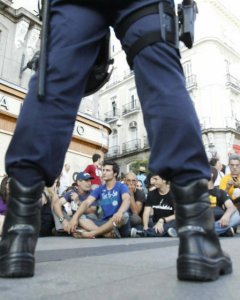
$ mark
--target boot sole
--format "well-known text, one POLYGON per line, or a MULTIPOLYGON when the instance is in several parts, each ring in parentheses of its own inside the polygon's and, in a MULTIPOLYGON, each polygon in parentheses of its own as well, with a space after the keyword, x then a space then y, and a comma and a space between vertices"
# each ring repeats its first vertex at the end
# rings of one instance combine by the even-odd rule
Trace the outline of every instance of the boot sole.
POLYGON ((0 259, 0 277, 13 278, 27 277, 31 277, 34 275, 34 271, 35 261, 34 257, 30 255, 23 255, 16 254, 12 255, 9 255, 6 257, 0 259))
POLYGON ((208 259, 201 257, 197 257, 186 255, 187 256, 182 256, 178 258, 177 263, 177 271, 179 280, 198 281, 213 281, 218 279, 220 275, 224 275, 232 273, 232 264, 230 259, 226 257, 222 257, 217 259, 208 259))

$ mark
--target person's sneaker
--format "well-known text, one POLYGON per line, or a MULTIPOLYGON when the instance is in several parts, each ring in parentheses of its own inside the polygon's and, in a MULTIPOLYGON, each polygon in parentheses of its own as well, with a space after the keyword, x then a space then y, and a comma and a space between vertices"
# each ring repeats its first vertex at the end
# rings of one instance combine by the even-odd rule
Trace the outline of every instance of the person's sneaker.
POLYGON ((167 232, 169 237, 177 237, 178 236, 177 232, 175 228, 172 227, 168 229, 167 232))
POLYGON ((225 233, 220 234, 221 237, 233 237, 235 234, 233 227, 230 227, 229 229, 224 232, 225 233))
POLYGON ((135 237, 133 238, 138 237, 137 234, 137 229, 135 228, 131 228, 130 237, 135 237))
POLYGON ((121 235, 118 228, 115 226, 114 226, 112 230, 113 237, 119 239, 121 238, 121 235))
POLYGON ((137 230, 137 229, 133 227, 132 229, 131 227, 130 237, 138 238, 139 237, 144 237, 144 234, 142 230, 137 230))

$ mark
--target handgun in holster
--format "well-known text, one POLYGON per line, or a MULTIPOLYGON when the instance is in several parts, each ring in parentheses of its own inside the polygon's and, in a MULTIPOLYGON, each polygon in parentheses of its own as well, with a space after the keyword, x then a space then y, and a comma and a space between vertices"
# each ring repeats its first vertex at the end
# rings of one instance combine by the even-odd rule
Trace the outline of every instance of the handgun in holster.
POLYGON ((198 10, 196 2, 192 0, 184 0, 181 5, 180 3, 178 6, 179 26, 179 40, 183 42, 188 49, 192 48, 194 40, 194 24, 196 19, 196 15, 198 12, 198 10))

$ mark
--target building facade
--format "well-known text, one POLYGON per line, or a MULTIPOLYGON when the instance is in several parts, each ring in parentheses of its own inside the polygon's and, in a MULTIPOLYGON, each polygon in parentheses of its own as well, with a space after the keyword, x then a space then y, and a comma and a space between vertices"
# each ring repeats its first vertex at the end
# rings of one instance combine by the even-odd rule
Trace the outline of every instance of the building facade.
MULTIPOLYGON (((201 124, 203 141, 208 157, 218 156, 224 163, 228 163, 228 155, 233 152, 240 153, 240 38, 240 20, 218 0, 198 0, 199 15, 197 17, 194 48, 189 50, 181 44, 182 63, 186 79, 186 85, 196 109, 201 124)), ((99 117, 110 125, 112 129, 112 133, 110 137, 108 156, 119 162, 122 167, 122 172, 127 172, 131 163, 135 161, 149 159, 149 150, 146 132, 143 124, 142 113, 136 90, 133 73, 129 70, 124 54, 118 41, 113 39, 111 47, 115 68, 111 80, 99 93, 99 117)))
MULTIPOLYGON (((39 43, 41 24, 38 18, 24 8, 12 9, 12 1, 6 0, 0 0, 0 146, 0 178, 5 174, 4 160, 5 154, 15 128, 17 119, 27 91, 28 83, 33 71, 25 67, 39 48, 39 43)), ((83 112, 79 111, 76 120, 72 139, 66 157, 66 161, 71 165, 71 173, 78 171, 82 171, 91 161, 93 153, 98 153, 104 156, 108 149, 108 138, 111 131, 110 126, 106 123, 95 118, 91 106, 91 100, 83 102, 83 112)))

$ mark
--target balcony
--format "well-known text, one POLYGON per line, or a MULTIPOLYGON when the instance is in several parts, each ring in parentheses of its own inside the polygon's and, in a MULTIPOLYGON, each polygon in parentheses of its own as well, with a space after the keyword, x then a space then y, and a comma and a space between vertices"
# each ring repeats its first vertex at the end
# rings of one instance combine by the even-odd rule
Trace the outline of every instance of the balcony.
POLYGON ((233 76, 228 73, 226 76, 226 86, 231 88, 235 93, 239 94, 240 92, 240 80, 239 80, 233 76))
POLYGON ((190 91, 196 88, 197 88, 197 84, 196 75, 191 75, 189 76, 188 76, 185 78, 186 82, 186 87, 188 91, 190 91))
POLYGON ((136 139, 134 140, 133 140, 126 142, 122 144, 122 154, 129 153, 127 152, 132 152, 138 150, 142 149, 141 148, 141 141, 140 139, 136 139))
POLYGON ((107 158, 111 158, 119 155, 120 153, 120 146, 114 145, 116 146, 109 147, 107 154, 104 156, 107 158))
POLYGON ((130 102, 122 106, 122 115, 124 116, 137 112, 141 111, 141 108, 139 103, 136 103, 136 101, 134 102, 130 102))
POLYGON ((107 111, 104 115, 104 121, 108 123, 110 123, 118 120, 120 116, 120 112, 119 109, 116 109, 112 110, 108 112, 107 111))

